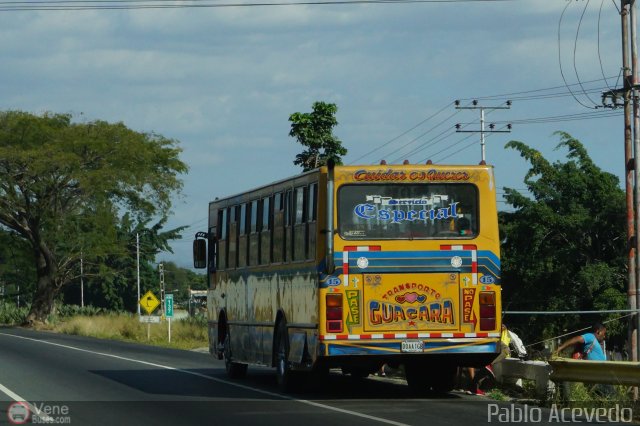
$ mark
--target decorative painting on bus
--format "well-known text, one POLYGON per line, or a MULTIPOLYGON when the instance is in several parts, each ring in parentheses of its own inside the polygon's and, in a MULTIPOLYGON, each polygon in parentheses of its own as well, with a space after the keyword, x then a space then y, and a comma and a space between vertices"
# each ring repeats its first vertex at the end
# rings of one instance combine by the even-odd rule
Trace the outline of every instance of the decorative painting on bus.
POLYGON ((364 291, 365 305, 364 320, 365 331, 372 332, 423 330, 453 331, 460 329, 458 306, 459 293, 458 274, 442 273, 430 273, 428 274, 413 274, 409 276, 392 274, 375 276, 376 285, 365 285, 373 280, 366 274, 364 291))

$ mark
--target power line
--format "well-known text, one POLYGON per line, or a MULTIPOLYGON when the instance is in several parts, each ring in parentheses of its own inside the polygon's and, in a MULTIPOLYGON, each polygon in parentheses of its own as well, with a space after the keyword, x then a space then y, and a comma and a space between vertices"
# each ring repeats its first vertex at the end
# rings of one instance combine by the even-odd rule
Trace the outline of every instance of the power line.
POLYGON ((622 113, 617 111, 603 110, 593 110, 595 111, 581 113, 567 114, 546 116, 511 120, 507 121, 494 121, 495 124, 505 124, 509 123, 526 124, 534 124, 540 122, 548 122, 569 121, 589 119, 604 118, 621 115, 622 113))
POLYGON ((610 91, 614 90, 609 86, 608 81, 605 76, 604 68, 600 48, 600 37, 601 33, 600 29, 602 9, 604 4, 605 0, 601 0, 601 4, 599 9, 597 29, 597 54, 599 62, 601 72, 608 90, 610 91))
POLYGON ((449 108, 452 103, 450 103, 432 115, 426 118, 420 122, 409 129, 405 131, 399 135, 383 143, 374 149, 362 155, 349 163, 350 165, 355 163, 373 153, 381 149, 387 145, 397 140, 403 136, 414 130, 420 126, 438 115, 444 111, 449 108))
POLYGON ((589 100, 597 107, 597 103, 594 102, 589 96, 585 90, 580 79, 578 71, 576 62, 578 41, 579 37, 580 30, 583 20, 585 14, 589 4, 591 0, 587 0, 579 21, 578 26, 576 30, 576 35, 574 44, 573 59, 573 64, 576 77, 582 91, 589 100))
POLYGON ((338 5, 361 4, 402 4, 425 3, 488 3, 518 1, 516 0, 343 0, 309 1, 256 2, 252 3, 215 3, 199 0, 192 0, 192 3, 186 4, 178 0, 63 0, 57 1, 30 2, 25 1, 7 2, 0 2, 0 11, 73 11, 96 10, 129 10, 162 9, 207 8, 252 7, 294 6, 315 5, 338 5))
MULTIPOLYGON (((557 122, 598 119, 601 118, 605 118, 623 115, 623 112, 613 111, 594 111, 589 113, 583 113, 559 115, 523 119, 509 120, 509 123, 518 124, 535 124, 557 122)), ((508 124, 504 121, 496 121, 495 124, 508 124)))
MULTIPOLYGON (((558 92, 557 90, 568 87, 566 86, 558 86, 521 91, 496 95, 483 96, 474 98, 462 98, 461 100, 467 101, 476 100, 490 100, 508 97, 514 100, 533 100, 573 96, 571 91, 558 92), (546 93, 553 90, 557 92, 546 93)), ((616 116, 622 113, 607 111, 594 111, 588 113, 584 113, 539 117, 527 119, 510 120, 510 123, 517 124, 533 124, 603 118, 616 116)), ((402 137, 439 114, 451 105, 449 104, 436 113, 393 138, 385 142, 373 150, 361 156, 349 164, 354 163, 372 153, 381 149, 402 137)), ((407 153, 404 154, 405 157, 413 155, 450 137, 452 134, 442 136, 447 132, 442 132, 407 153)), ((434 126, 426 132, 412 139, 400 148, 405 147, 419 139, 442 124, 446 119, 434 126)), ((605 87, 597 87, 599 88, 586 89, 588 93, 600 93, 605 87)), ((602 78, 583 82, 583 84, 588 84, 603 81, 602 78)), ((496 121, 495 124, 506 124, 506 122, 496 121)), ((465 126, 476 123, 474 122, 465 124, 465 126)), ((568 86, 577 86, 577 83, 568 86)), ((605 79, 614 77, 605 77, 605 79)))
MULTIPOLYGON (((482 100, 489 100, 497 98, 505 98, 514 99, 518 95, 522 95, 535 93, 540 92, 545 92, 560 89, 567 89, 567 87, 577 86, 579 84, 575 83, 574 84, 555 86, 547 88, 543 88, 507 93, 499 94, 497 95, 479 96, 472 98, 462 98, 459 100, 471 100, 475 99, 482 100)), ((615 76, 611 76, 604 79, 596 79, 583 82, 585 84, 592 83, 596 83, 607 79, 608 78, 615 78, 615 76)), ((570 91, 561 92, 563 95, 570 96, 570 91)))
MULTIPOLYGON (((432 146, 436 144, 453 135, 453 133, 451 133, 451 129, 445 129, 440 133, 432 138, 419 145, 403 155, 398 157, 391 162, 399 162, 403 157, 409 157, 425 149, 430 146, 432 146), (446 134, 449 133, 447 136, 442 136, 446 134)), ((412 140, 411 142, 418 140, 416 139, 412 140)))
POLYGON ((560 16, 558 24, 558 59, 560 71, 563 80, 567 88, 571 94, 575 101, 584 107, 590 109, 595 108, 584 104, 579 100, 571 90, 568 84, 562 67, 561 50, 561 30, 563 18, 565 13, 569 6, 573 2, 567 2, 567 4, 563 10, 560 16))
POLYGON ((640 312, 640 309, 620 309, 616 310, 593 310, 571 311, 503 311, 503 315, 558 315, 581 314, 594 314, 617 313, 635 313, 640 312))

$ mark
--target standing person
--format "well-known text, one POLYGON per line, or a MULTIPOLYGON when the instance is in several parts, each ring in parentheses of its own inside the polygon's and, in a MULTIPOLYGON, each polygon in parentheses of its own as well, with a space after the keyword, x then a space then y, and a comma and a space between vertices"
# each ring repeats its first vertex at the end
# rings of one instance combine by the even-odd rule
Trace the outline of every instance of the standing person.
POLYGON ((571 338, 559 346, 556 352, 558 354, 568 347, 578 344, 582 345, 581 348, 582 358, 587 360, 604 361, 606 360, 605 344, 606 328, 602 323, 595 323, 592 328, 591 332, 571 338))
MULTIPOLYGON (((581 345, 580 348, 581 358, 594 361, 606 361, 606 348, 605 344, 606 328, 602 323, 595 323, 592 328, 592 332, 571 338, 558 347, 556 353, 558 354, 566 348, 577 344, 581 345)), ((615 395, 615 390, 613 386, 609 384, 597 384, 594 388, 597 393, 603 396, 608 397, 615 395)))

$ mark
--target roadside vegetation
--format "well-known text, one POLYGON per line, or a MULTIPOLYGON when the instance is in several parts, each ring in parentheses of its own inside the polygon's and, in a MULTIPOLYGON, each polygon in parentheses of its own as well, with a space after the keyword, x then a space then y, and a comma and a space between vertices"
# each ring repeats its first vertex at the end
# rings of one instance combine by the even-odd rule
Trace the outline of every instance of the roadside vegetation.
MULTIPOLYGON (((635 408, 632 412, 637 413, 637 403, 633 401, 633 387, 621 385, 611 386, 573 382, 561 383, 542 400, 536 394, 534 381, 523 379, 522 386, 508 385, 497 386, 486 393, 487 397, 497 401, 505 401, 532 406, 564 408, 605 408, 626 407, 635 408)), ((636 417, 640 416, 639 412, 636 417)))
MULTIPOLYGON (((106 339, 133 342, 189 350, 204 348, 208 347, 207 326, 206 317, 200 316, 172 320, 171 329, 171 343, 168 342, 168 322, 164 321, 158 324, 150 324, 149 339, 147 335, 147 324, 140 323, 136 315, 128 312, 110 311, 92 306, 81 308, 75 305, 57 306, 45 322, 38 324, 35 328, 39 330, 106 339)), ((18 308, 12 303, 0 303, 0 325, 21 325, 29 312, 29 305, 18 308)))
POLYGON ((140 323, 136 315, 128 313, 117 313, 97 316, 75 316, 55 322, 49 326, 52 331, 68 334, 149 344, 159 346, 190 350, 208 347, 206 323, 203 317, 172 320, 171 327, 171 342, 168 342, 168 321, 163 321, 158 324, 146 324, 140 323), (146 335, 149 327, 149 337, 146 335))

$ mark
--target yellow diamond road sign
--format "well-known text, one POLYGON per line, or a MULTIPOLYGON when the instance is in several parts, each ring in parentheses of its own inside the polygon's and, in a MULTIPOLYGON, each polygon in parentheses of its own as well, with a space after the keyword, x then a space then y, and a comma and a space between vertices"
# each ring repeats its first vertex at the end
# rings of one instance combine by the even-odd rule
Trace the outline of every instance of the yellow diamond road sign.
POLYGON ((149 290, 140 300, 139 302, 142 308, 150 315, 160 304, 160 302, 154 294, 149 290))

